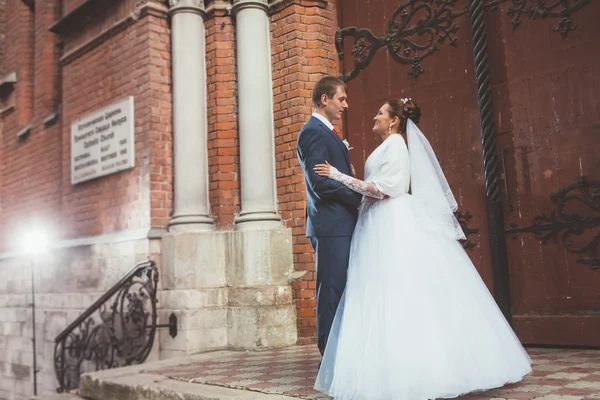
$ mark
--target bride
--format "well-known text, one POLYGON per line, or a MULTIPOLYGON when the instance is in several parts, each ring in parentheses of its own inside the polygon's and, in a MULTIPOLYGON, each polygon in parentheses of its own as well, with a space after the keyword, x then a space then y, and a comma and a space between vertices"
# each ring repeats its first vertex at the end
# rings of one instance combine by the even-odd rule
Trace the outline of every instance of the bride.
POLYGON ((365 166, 365 182, 342 174, 327 163, 315 166, 316 173, 336 180, 364 195, 352 241, 346 290, 339 305, 314 388, 340 400, 421 400, 456 397, 470 392, 489 389, 518 381, 531 372, 531 360, 499 309, 458 240, 465 237, 453 213, 458 207, 429 143, 417 126, 420 116, 419 106, 410 99, 386 101, 375 118, 374 130, 384 141, 369 157, 365 166), (408 149, 404 141, 403 134, 408 137, 408 149))

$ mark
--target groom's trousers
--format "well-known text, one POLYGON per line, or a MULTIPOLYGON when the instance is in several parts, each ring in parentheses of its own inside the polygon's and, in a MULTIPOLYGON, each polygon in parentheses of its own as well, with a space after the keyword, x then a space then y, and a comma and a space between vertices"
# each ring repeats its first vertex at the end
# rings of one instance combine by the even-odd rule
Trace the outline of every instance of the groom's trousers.
POLYGON ((316 312, 317 334, 319 351, 324 354, 325 349, 337 308, 345 288, 346 282, 351 240, 352 236, 322 236, 316 237, 312 236, 310 240, 316 256, 316 273, 317 271, 316 284, 317 308, 316 312))

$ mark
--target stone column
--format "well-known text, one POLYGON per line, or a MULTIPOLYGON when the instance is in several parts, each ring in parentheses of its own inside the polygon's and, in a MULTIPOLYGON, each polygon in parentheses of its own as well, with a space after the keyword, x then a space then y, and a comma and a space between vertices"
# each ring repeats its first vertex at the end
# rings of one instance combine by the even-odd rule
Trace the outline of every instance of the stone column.
POLYGON ((236 221, 236 229, 241 230, 261 228, 277 228, 281 226, 281 218, 277 211, 276 197, 272 77, 271 68, 270 32, 267 0, 234 0, 232 8, 236 21, 237 61, 238 79, 241 190, 241 212, 236 221))
POLYGON ((172 40, 172 76, 174 155, 174 194, 173 217, 169 224, 169 230, 177 232, 188 231, 204 231, 214 229, 213 219, 210 217, 208 175, 207 128, 207 92, 206 77, 204 7, 203 0, 170 0, 170 8, 172 40))
POLYGON ((172 37, 172 75, 174 147, 174 215, 169 224, 169 232, 164 235, 161 242, 160 321, 165 324, 171 312, 178 317, 178 333, 177 338, 171 338, 166 330, 159 331, 160 358, 189 355, 204 351, 227 347, 227 295, 226 268, 229 234, 216 231, 210 213, 208 195, 207 108, 207 90, 206 79, 204 5, 202 0, 170 0, 171 33, 172 37))
POLYGON ((236 22, 241 186, 241 214, 236 220, 235 249, 227 268, 228 296, 228 347, 240 349, 250 349, 287 346, 295 343, 297 339, 296 314, 289 282, 294 277, 291 229, 284 227, 277 211, 275 169, 272 73, 270 39, 270 26, 267 0, 234 0, 232 8, 236 22))

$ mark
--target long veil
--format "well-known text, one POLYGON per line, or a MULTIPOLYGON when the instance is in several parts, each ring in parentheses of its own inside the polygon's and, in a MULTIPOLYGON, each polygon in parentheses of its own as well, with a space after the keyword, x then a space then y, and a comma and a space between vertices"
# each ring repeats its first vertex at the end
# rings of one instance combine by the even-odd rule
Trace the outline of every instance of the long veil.
POLYGON ((412 195, 419 207, 418 216, 424 225, 435 231, 441 231, 457 240, 465 239, 464 233, 454 214, 458 206, 433 150, 429 142, 414 122, 408 118, 407 125, 407 133, 411 173, 411 187, 412 195))

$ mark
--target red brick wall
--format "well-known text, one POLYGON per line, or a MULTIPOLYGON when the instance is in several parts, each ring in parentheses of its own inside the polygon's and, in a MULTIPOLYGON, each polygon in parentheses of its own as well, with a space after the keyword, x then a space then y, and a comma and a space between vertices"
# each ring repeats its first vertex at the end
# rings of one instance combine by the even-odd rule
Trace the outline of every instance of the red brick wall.
MULTIPOLYGON (((16 108, 1 118, 0 166, 0 232, 10 231, 14 226, 32 217, 46 220, 62 231, 64 238, 81 237, 129 229, 166 226, 172 204, 170 60, 170 41, 165 9, 158 2, 136 15, 123 13, 133 2, 108 10, 101 23, 88 26, 82 31, 69 32, 64 35, 65 52, 58 55, 57 36, 47 29, 58 17, 61 0, 37 0, 35 15, 19 0, 9 0, 7 7, 7 44, 2 69, 9 72, 15 70, 19 75, 14 96, 16 108), (70 180, 70 127, 74 120, 133 94, 135 103, 135 135, 136 165, 134 169, 72 186, 70 180), (43 120, 59 108, 59 121, 44 127, 43 120), (28 138, 17 140, 16 133, 30 123, 32 128, 28 138), (116 30, 104 29, 114 25, 119 26, 116 30)), ((0 251, 7 250, 7 244, 0 236, 0 251)))
POLYGON ((33 65, 34 57, 34 37, 35 33, 34 22, 34 15, 31 9, 22 2, 14 0, 12 2, 13 7, 9 8, 10 26, 16 26, 16 29, 8 29, 9 36, 7 42, 16 44, 16 54, 12 53, 15 58, 13 68, 8 72, 17 71, 18 83, 16 92, 15 103, 19 105, 16 109, 17 122, 21 128, 24 127, 30 123, 33 112, 34 80, 34 69, 33 65))
MULTIPOLYGON (((0 0, 0 77, 5 76, 5 65, 6 61, 5 56, 6 19, 6 0, 0 0)), ((2 251, 3 235, 3 203, 0 195, 0 251, 2 251)), ((0 160, 4 160, 3 143, 3 119, 0 115, 0 160)), ((0 163, 0 188, 3 188, 3 171, 2 163, 0 163)), ((0 113, 4 107, 4 101, 0 98, 0 113)))
POLYGON ((208 100, 208 140, 210 195, 211 211, 215 219, 215 223, 219 229, 233 229, 234 219, 240 210, 239 147, 237 116, 237 81, 235 55, 236 50, 235 37, 235 29, 232 23, 232 18, 223 11, 216 11, 206 23, 206 49, 208 100))
POLYGON ((5 12, 6 8, 6 0, 0 0, 0 76, 4 76, 4 57, 5 45, 6 23, 6 16, 5 12))
POLYGON ((141 96, 148 98, 148 106, 147 121, 143 130, 148 134, 148 147, 150 154, 149 177, 150 185, 151 227, 162 228, 166 227, 169 220, 172 207, 172 177, 173 173, 172 158, 172 143, 171 139, 172 131, 171 117, 172 113, 171 86, 171 61, 170 32, 166 15, 156 14, 144 19, 140 28, 147 31, 148 41, 143 45, 148 47, 148 61, 147 69, 148 83, 143 86, 141 96))
POLYGON ((272 15, 272 58, 273 64, 276 161, 279 207, 286 226, 292 229, 295 270, 308 271, 302 281, 293 283, 294 295, 298 312, 298 329, 300 343, 312 341, 316 333, 314 310, 316 305, 315 294, 315 274, 313 250, 305 234, 305 188, 302 170, 297 160, 296 149, 296 139, 301 128, 308 119, 312 111, 311 92, 314 84, 323 74, 337 75, 337 55, 334 42, 336 26, 335 11, 331 1, 325 9, 314 5, 319 2, 295 2, 272 15))
POLYGON ((48 30, 48 27, 54 23, 60 16, 60 7, 59 0, 37 0, 35 8, 35 69, 34 81, 35 85, 34 90, 35 95, 34 104, 34 126, 40 124, 44 118, 57 110, 59 99, 59 69, 58 60, 60 56, 58 48, 58 43, 57 36, 48 30))
POLYGON ((63 157, 63 189, 64 229, 69 237, 103 234, 123 230, 148 227, 150 219, 150 201, 156 207, 152 212, 152 222, 159 226, 166 224, 171 203, 170 177, 162 172, 171 173, 170 136, 169 56, 166 14, 149 14, 62 67, 65 78, 63 85, 63 113, 65 123, 63 127, 64 152, 63 157), (70 182, 69 168, 70 164, 70 123, 91 112, 130 95, 134 96, 135 112, 135 142, 136 168, 73 186, 70 182), (150 200, 147 191, 151 188, 150 200))
MULTIPOLYGON (((52 75, 53 71, 47 68, 51 62, 53 49, 43 50, 43 44, 47 42, 50 34, 47 30, 46 18, 53 12, 52 1, 40 6, 36 15, 21 1, 12 0, 7 3, 6 16, 6 56, 3 60, 3 71, 7 73, 16 71, 18 81, 8 103, 15 107, 2 115, 2 146, 0 156, 2 160, 1 179, 2 207, 1 224, 2 232, 11 231, 11 237, 5 236, 6 240, 14 240, 18 222, 24 221, 26 217, 55 221, 58 209, 58 200, 57 193, 60 152, 60 137, 55 128, 45 129, 41 124, 42 118, 49 114, 45 86, 34 88, 34 81, 48 71, 52 75), (23 139, 17 139, 17 133, 30 124, 30 135, 23 139), (40 63, 38 72, 34 70, 34 61, 40 63)), ((4 248, 7 244, 2 241, 0 247, 4 248)))

